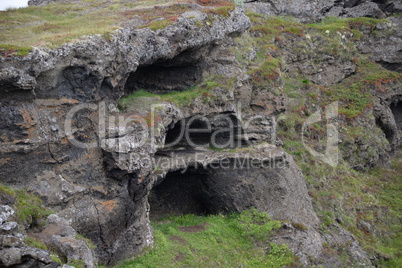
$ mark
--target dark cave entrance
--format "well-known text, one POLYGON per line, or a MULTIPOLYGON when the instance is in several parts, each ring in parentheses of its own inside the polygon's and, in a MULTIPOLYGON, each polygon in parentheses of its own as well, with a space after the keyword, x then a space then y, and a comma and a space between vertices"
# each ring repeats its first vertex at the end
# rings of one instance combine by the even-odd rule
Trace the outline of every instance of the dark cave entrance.
POLYGON ((140 67, 128 77, 125 87, 125 93, 129 94, 141 89, 154 93, 159 94, 167 93, 173 91, 184 91, 201 82, 202 78, 202 68, 195 66, 173 66, 169 67, 154 65, 149 65, 151 66, 140 67))
POLYGON ((181 170, 169 172, 161 182, 151 190, 148 199, 150 206, 150 218, 154 220, 166 217, 170 215, 178 216, 187 214, 204 215, 210 214, 209 206, 207 202, 208 198, 206 193, 208 176, 208 170, 201 168, 189 168, 186 170, 181 170))
POLYGON ((402 137, 402 102, 397 99, 393 101, 392 101, 390 105, 390 109, 392 114, 392 116, 388 115, 386 118, 380 117, 376 119, 376 124, 381 128, 385 135, 391 146, 391 149, 395 149, 395 147, 399 145, 399 138, 402 137))
MULTIPOLYGON (((216 170, 210 166, 204 167, 195 167, 191 166, 183 170, 173 171, 169 172, 151 191, 148 198, 150 206, 150 215, 151 219, 156 220, 171 215, 175 216, 188 214, 203 215, 219 212, 222 210, 219 203, 222 199, 216 197, 211 187, 216 179, 216 170)), ((156 153, 155 157, 170 158, 171 164, 179 159, 184 159, 199 152, 204 152, 198 147, 207 147, 214 150, 222 148, 235 148, 246 144, 242 138, 243 131, 240 120, 232 113, 218 113, 205 116, 194 116, 183 119, 168 126, 164 148, 156 153)))
POLYGON ((402 101, 400 101, 394 104, 390 104, 392 105, 390 107, 393 114, 398 131, 402 131, 402 101))
POLYGON ((184 91, 201 82, 203 77, 203 72, 205 68, 204 57, 209 50, 208 46, 184 51, 172 59, 160 60, 148 65, 139 66, 138 69, 130 74, 126 82, 124 90, 126 95, 142 89, 152 93, 161 94, 176 91, 184 91))
POLYGON ((395 131, 389 124, 385 124, 382 120, 381 118, 377 118, 376 121, 377 126, 379 126, 384 133, 386 137, 387 140, 392 143, 392 142, 394 139, 395 135, 395 131))
POLYGON ((223 113, 219 114, 204 116, 195 116, 183 119, 174 124, 170 125, 166 136, 165 145, 165 149, 181 147, 183 146, 187 148, 192 147, 227 148, 233 148, 240 147, 246 143, 242 139, 243 130, 241 126, 241 123, 235 115, 231 113, 223 113))

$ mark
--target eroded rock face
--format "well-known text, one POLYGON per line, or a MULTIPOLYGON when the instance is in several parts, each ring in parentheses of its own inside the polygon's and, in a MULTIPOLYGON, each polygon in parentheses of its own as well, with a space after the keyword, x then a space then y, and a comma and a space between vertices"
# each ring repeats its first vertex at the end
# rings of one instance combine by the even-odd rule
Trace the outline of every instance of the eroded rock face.
MULTIPOLYGON (((20 188, 25 188, 41 197, 47 206, 57 211, 59 216, 70 220, 72 224, 50 218, 42 238, 49 241, 72 259, 79 252, 88 267, 93 266, 95 261, 88 248, 74 237, 75 230, 92 239, 97 246, 96 255, 103 264, 112 264, 136 254, 153 242, 149 219, 150 213, 161 211, 184 213, 195 211, 212 213, 240 211, 253 206, 275 218, 288 221, 274 241, 287 244, 299 257, 302 265, 311 265, 310 256, 322 259, 322 242, 348 244, 359 262, 369 266, 369 260, 352 236, 342 230, 332 236, 323 237, 318 230, 318 220, 312 207, 303 176, 291 157, 280 148, 281 142, 277 137, 277 117, 285 111, 289 101, 285 96, 280 76, 267 88, 259 86, 247 72, 248 66, 241 66, 232 48, 238 44, 231 38, 242 33, 250 26, 249 19, 238 9, 226 18, 215 18, 211 26, 198 27, 195 20, 205 20, 207 15, 198 11, 186 12, 178 18, 178 23, 159 31, 125 29, 119 30, 110 42, 99 36, 93 36, 83 41, 66 45, 54 50, 36 49, 25 58, 5 58, 0 64, 0 176, 1 182, 20 188), (123 95, 144 88, 153 93, 162 93, 174 90, 183 90, 199 83, 212 75, 230 77, 233 84, 217 84, 205 94, 194 97, 189 104, 167 102, 155 97, 142 98, 119 110, 116 101, 123 95), (174 147, 167 147, 170 137, 179 122, 187 122, 194 116, 205 118, 211 123, 211 131, 191 136, 200 143, 204 144, 218 133, 218 145, 226 142, 228 136, 233 136, 236 144, 231 153, 223 153, 210 145, 202 146, 180 142, 174 147), (184 191, 181 198, 190 200, 186 206, 180 207, 181 200, 162 199, 170 191, 184 191), (251 168, 233 169, 234 163, 252 161, 256 165, 251 168), (228 161, 229 168, 213 167, 223 161, 228 161), (182 185, 180 178, 187 179, 191 178, 195 183, 182 185), (168 167, 160 167, 156 164, 167 158, 168 167), (183 158, 182 162, 172 163, 174 157, 183 158), (152 114, 152 107, 155 103, 159 104, 152 114), (160 198, 153 198, 152 194, 158 192, 160 198), (293 225, 307 227, 303 231, 293 225)), ((346 51, 355 45, 350 42, 351 36, 321 37, 313 33, 307 36, 291 36, 275 42, 283 58, 283 72, 299 73, 318 85, 325 86, 335 85, 353 74, 357 67, 350 55, 330 55, 325 46, 328 41, 335 40, 337 45, 346 51)), ((293 15, 305 21, 315 21, 328 15, 353 16, 359 15, 380 17, 394 11, 388 5, 359 1, 271 1, 253 4, 262 13, 293 15)), ((380 124, 392 146, 399 144, 400 114, 400 84, 397 80, 394 87, 386 95, 373 92, 377 99, 371 120, 357 123, 380 131, 375 123, 380 124)), ((383 50, 370 38, 362 40, 357 47, 363 53, 371 53, 376 61, 392 64, 400 64, 398 25, 398 18, 391 18, 392 24, 375 26, 395 32, 394 37, 386 36, 389 50, 383 50)), ((367 153, 372 141, 352 140, 350 155, 344 155, 358 169, 373 165, 391 149, 386 145, 378 149, 379 153, 374 156, 367 153)), ((10 250, 4 260, 17 260, 19 256, 10 250)), ((250 60, 256 57, 256 48, 252 47, 248 56, 250 60)), ((206 126, 197 121, 196 128, 202 129, 206 126)), ((3 230, 14 230, 10 222, 3 230)), ((48 1, 31 1, 32 4, 43 4, 48 1)), ((19 244, 18 240, 7 240, 9 244, 19 244)))
POLYGON ((281 149, 271 145, 261 145, 253 149, 238 149, 233 152, 219 152, 198 148, 193 153, 179 149, 167 151, 163 150, 156 155, 156 161, 161 166, 154 184, 158 185, 155 189, 150 202, 158 207, 159 212, 151 210, 151 214, 164 214, 176 211, 180 214, 191 213, 201 213, 213 214, 233 212, 239 212, 252 207, 270 214, 273 218, 298 222, 311 227, 316 226, 318 221, 312 207, 302 175, 292 158, 281 149), (183 197, 175 196, 180 188, 188 188, 189 192, 183 190, 183 197), (204 207, 196 210, 197 203, 204 207), (182 159, 184 162, 176 163, 176 159, 182 159), (184 212, 180 212, 180 207, 184 205, 184 212), (190 204, 194 204, 195 208, 187 204, 188 199, 190 204), (164 197, 173 200, 164 200, 164 197))
MULTIPOLYGON (((185 13, 178 19, 178 23, 156 32, 146 29, 141 30, 125 29, 118 32, 112 41, 108 41, 99 36, 93 36, 83 41, 66 45, 54 50, 38 49, 24 58, 4 58, 0 64, 1 104, 1 182, 19 188, 25 188, 41 197, 47 206, 57 211, 60 216, 71 220, 72 227, 93 240, 97 245, 96 254, 101 263, 113 263, 138 253, 153 242, 148 216, 149 206, 147 200, 153 167, 145 162, 150 159, 164 139, 164 132, 157 135, 157 143, 146 143, 141 147, 136 145, 138 130, 122 125, 123 131, 109 120, 119 120, 115 101, 123 94, 127 78, 140 66, 150 65, 157 60, 164 61, 175 58, 169 65, 177 66, 195 64, 210 46, 230 35, 237 35, 249 28, 249 19, 238 9, 226 18, 215 18, 213 24, 197 27, 195 19, 204 20, 207 15, 197 11, 191 11, 197 16, 189 16, 185 13)), ((56 235, 49 240, 68 256, 74 257, 74 252, 86 249, 75 239, 56 235)), ((164 116, 165 126, 182 118, 173 112, 178 109, 170 105, 164 116)), ((89 257, 84 259, 89 268, 92 261, 89 257)))
POLYGON ((401 50, 402 48, 402 35, 400 30, 402 26, 402 18, 399 16, 388 18, 389 22, 385 23, 377 24, 375 30, 379 31, 379 35, 370 36, 370 38, 366 38, 358 42, 358 48, 363 54, 372 54, 372 59, 379 63, 383 65, 383 67, 390 70, 395 71, 401 72, 402 56, 401 50))
POLYGON ((374 1, 356 0, 343 0, 339 1, 333 0, 330 1, 320 0, 298 1, 294 0, 283 1, 277 0, 272 0, 266 1, 262 0, 255 3, 251 1, 245 5, 258 13, 270 15, 280 15, 293 16, 297 18, 302 22, 311 22, 318 21, 328 16, 351 17, 361 17, 384 18, 389 15, 401 12, 401 1, 399 0, 374 1))
POLYGON ((55 262, 52 260, 48 251, 25 245, 24 239, 27 235, 23 233, 23 230, 19 230, 19 224, 13 221, 9 221, 9 218, 15 213, 13 209, 7 205, 0 205, 0 267, 34 267, 53 268, 60 267, 59 263, 55 262))

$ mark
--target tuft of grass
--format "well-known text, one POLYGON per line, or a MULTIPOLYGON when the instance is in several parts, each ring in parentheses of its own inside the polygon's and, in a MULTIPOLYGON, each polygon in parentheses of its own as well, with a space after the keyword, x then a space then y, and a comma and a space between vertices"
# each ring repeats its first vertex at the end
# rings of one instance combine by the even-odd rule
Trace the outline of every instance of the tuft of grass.
POLYGON ((286 17, 277 17, 260 15, 253 12, 247 12, 246 14, 250 19, 253 24, 249 31, 256 37, 264 38, 259 41, 268 42, 273 42, 274 38, 279 36, 283 34, 290 34, 301 37, 304 36, 304 31, 306 28, 306 26, 300 23, 295 22, 292 18, 286 17))
POLYGON ((281 267, 295 263, 295 257, 285 245, 279 245, 269 242, 272 232, 281 226, 280 222, 272 220, 265 214, 253 209, 245 211, 240 214, 220 215, 203 216, 187 215, 175 217, 171 216, 164 220, 153 223, 155 242, 154 247, 132 260, 126 261, 118 267, 192 267, 196 264, 201 264, 205 267, 281 267), (184 232, 179 229, 183 226, 202 226, 197 232, 184 232))
POLYGON ((32 226, 36 226, 40 227, 44 226, 46 218, 53 212, 43 207, 42 202, 38 197, 30 194, 23 190, 14 190, 10 187, 0 184, 0 193, 1 199, 15 200, 14 203, 13 208, 15 211, 15 215, 13 215, 13 219, 20 224, 28 227, 32 226))
POLYGON ((53 261, 60 264, 64 264, 63 263, 59 257, 55 254, 51 253, 50 256, 52 260, 53 261))
POLYGON ((148 28, 154 31, 161 29, 163 29, 170 25, 171 25, 175 22, 170 19, 163 19, 165 20, 160 20, 151 22, 148 26, 148 28))
POLYGON ((85 268, 86 266, 83 260, 81 260, 71 259, 70 261, 69 259, 68 265, 72 266, 76 268, 85 268))
POLYGON ((24 239, 24 243, 28 246, 29 246, 45 250, 48 250, 47 246, 41 241, 33 237, 27 236, 24 239))
POLYGON ((300 223, 295 222, 291 224, 296 228, 300 230, 307 230, 308 228, 304 225, 300 223))
POLYGON ((86 237, 80 234, 76 234, 76 237, 74 238, 81 240, 83 240, 90 249, 93 250, 97 247, 96 246, 93 241, 86 237))
MULTIPOLYGON (((259 89, 263 89, 268 90, 269 88, 272 92, 273 88, 269 86, 272 84, 277 85, 280 81, 280 70, 279 70, 281 62, 279 59, 274 58, 268 54, 265 54, 265 59, 258 67, 251 69, 248 73, 252 75, 253 79, 253 84, 254 88, 259 89)), ((279 95, 279 92, 274 91, 275 95, 279 95)))
POLYGON ((224 17, 228 17, 230 16, 230 12, 234 10, 235 9, 234 5, 230 4, 228 5, 230 6, 226 6, 214 8, 206 10, 207 15, 208 14, 220 16, 224 17))
POLYGON ((15 56, 22 57, 28 55, 32 50, 32 48, 30 47, 23 47, 6 44, 0 44, 0 56, 4 57, 15 56))

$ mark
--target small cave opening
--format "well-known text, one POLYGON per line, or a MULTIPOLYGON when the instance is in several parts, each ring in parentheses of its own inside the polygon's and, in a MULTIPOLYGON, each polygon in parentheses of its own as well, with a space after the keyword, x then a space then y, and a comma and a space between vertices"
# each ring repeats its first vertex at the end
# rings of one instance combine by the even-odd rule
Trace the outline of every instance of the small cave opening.
POLYGON ((392 115, 387 115, 387 117, 380 117, 376 119, 376 124, 381 128, 390 144, 393 149, 399 144, 399 138, 402 137, 402 102, 397 99, 391 102, 390 106, 390 110, 392 115))
POLYGON ((180 170, 167 173, 166 177, 157 185, 152 189, 148 197, 148 199, 150 206, 150 216, 151 220, 157 220, 171 215, 178 216, 187 214, 202 215, 210 214, 208 202, 208 197, 206 193, 208 176, 208 169, 190 167, 185 170, 180 170))
POLYGON ((402 70, 402 66, 401 63, 393 63, 382 61, 378 61, 379 64, 383 66, 382 67, 388 70, 393 71, 400 72, 401 74, 402 70))
POLYGON ((227 148, 234 148, 244 146, 245 142, 243 139, 243 131, 240 120, 233 113, 222 113, 218 114, 205 116, 194 116, 183 119, 174 124, 169 125, 165 141, 165 149, 169 148, 186 147, 184 148, 195 147, 201 147, 218 148, 222 149, 227 148))
POLYGON ((390 108, 393 114, 398 131, 402 131, 402 101, 399 101, 399 102, 391 104, 390 108))
POLYGON ((387 140, 391 142, 393 141, 395 135, 394 130, 389 124, 382 122, 384 121, 380 118, 377 118, 376 121, 377 126, 379 126, 384 133, 386 137, 387 140))
POLYGON ((155 65, 151 65, 149 66, 139 67, 135 72, 131 73, 127 80, 125 87, 125 93, 128 94, 140 90, 145 90, 152 93, 161 94, 173 91, 184 91, 201 82, 202 76, 202 68, 195 66, 168 66, 170 67, 155 65))
POLYGON ((198 84, 202 81, 205 64, 203 60, 204 57, 209 50, 208 46, 193 49, 189 49, 182 52, 174 58, 166 60, 159 60, 149 65, 139 66, 137 70, 129 74, 124 89, 125 94, 127 95, 139 90, 144 90, 152 93, 161 94, 176 91, 184 91, 198 84))

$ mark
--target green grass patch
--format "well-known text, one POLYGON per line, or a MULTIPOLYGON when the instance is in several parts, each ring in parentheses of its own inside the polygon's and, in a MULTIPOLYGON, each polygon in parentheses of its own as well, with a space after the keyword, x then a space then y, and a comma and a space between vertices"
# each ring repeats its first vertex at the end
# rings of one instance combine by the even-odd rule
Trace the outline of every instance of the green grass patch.
POLYGON ((312 24, 308 24, 309 27, 323 31, 327 32, 328 30, 328 35, 330 35, 338 32, 342 33, 349 32, 353 33, 353 39, 358 40, 365 36, 364 32, 372 32, 377 24, 386 22, 388 20, 382 19, 377 19, 364 17, 354 18, 349 18, 345 19, 336 17, 328 17, 319 23, 312 24))
POLYGON ((41 241, 33 237, 27 236, 24 239, 24 243, 28 246, 29 246, 45 250, 48 250, 47 246, 41 241))
POLYGON ((198 267, 201 263, 203 267, 283 267, 296 261, 294 256, 284 244, 280 246, 269 242, 273 230, 280 228, 281 223, 270 219, 266 213, 260 213, 253 209, 240 214, 201 216, 188 215, 176 217, 169 217, 165 220, 153 223, 155 242, 154 247, 135 259, 126 262, 116 267, 198 267))
POLYGON ((339 110, 340 114, 344 115, 348 118, 354 118, 362 114, 365 110, 373 105, 374 98, 373 97, 373 93, 378 92, 386 93, 386 85, 402 78, 400 73, 390 71, 383 68, 378 64, 365 59, 361 59, 356 62, 358 67, 356 74, 346 79, 340 83, 327 88, 324 91, 328 98, 327 100, 327 104, 334 101, 340 101, 340 106, 339 110))
POLYGON ((280 17, 266 16, 258 14, 251 12, 247 12, 246 14, 250 19, 253 25, 250 29, 250 31, 254 36, 258 37, 262 37, 265 39, 261 41, 273 41, 275 37, 279 36, 286 33, 298 36, 304 36, 304 31, 306 28, 306 26, 300 23, 294 21, 294 19, 289 17, 280 17))
POLYGON ((93 250, 97 247, 96 246, 93 241, 86 237, 80 234, 76 234, 75 238, 79 240, 83 240, 90 249, 93 250))
POLYGON ((280 74, 279 68, 280 66, 280 60, 272 57, 268 54, 264 54, 265 60, 258 67, 254 68, 247 73, 252 74, 254 86, 257 87, 264 87, 279 78, 280 74))
POLYGON ((168 19, 166 19, 162 20, 154 21, 149 24, 148 28, 154 31, 161 29, 163 29, 170 25, 172 25, 174 23, 173 21, 168 19))
POLYGON ((219 7, 207 10, 208 15, 209 14, 225 17, 229 17, 231 12, 235 9, 234 5, 230 5, 232 6, 227 6, 219 7))
POLYGON ((6 44, 0 44, 0 56, 6 57, 13 56, 17 56, 22 57, 29 54, 32 50, 32 48, 30 47, 23 47, 6 44))
POLYGON ((221 76, 211 76, 203 82, 188 89, 183 91, 173 91, 168 93, 160 94, 156 94, 142 89, 135 91, 129 95, 122 97, 119 101, 118 107, 122 110, 125 110, 136 101, 140 100, 142 98, 154 98, 153 102, 164 101, 170 102, 180 107, 184 107, 190 105, 196 98, 200 98, 203 103, 207 103, 216 99, 216 96, 212 92, 213 89, 218 88, 227 89, 233 86, 235 79, 231 79, 225 78, 221 76))
POLYGON ((53 261, 60 264, 64 264, 63 263, 57 254, 51 253, 50 252, 50 256, 52 260, 53 261))
POLYGON ((46 218, 53 212, 43 207, 42 202, 37 196, 29 194, 23 190, 15 190, 10 187, 0 184, 0 192, 1 200, 12 200, 13 204, 12 206, 16 213, 12 216, 13 220, 26 227, 35 226, 39 227, 44 226, 46 218))
POLYGON ((72 266, 76 268, 83 268, 87 267, 84 262, 85 261, 81 260, 71 259, 68 263, 68 265, 72 266))

